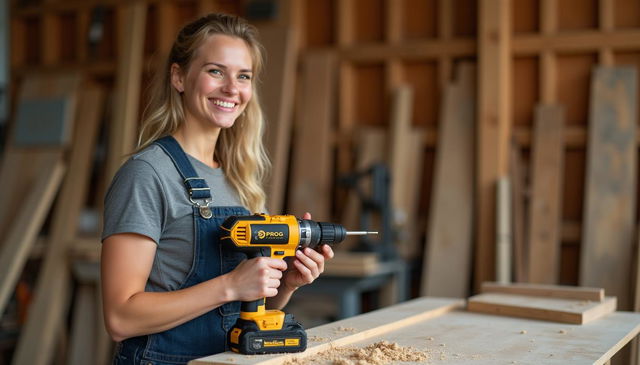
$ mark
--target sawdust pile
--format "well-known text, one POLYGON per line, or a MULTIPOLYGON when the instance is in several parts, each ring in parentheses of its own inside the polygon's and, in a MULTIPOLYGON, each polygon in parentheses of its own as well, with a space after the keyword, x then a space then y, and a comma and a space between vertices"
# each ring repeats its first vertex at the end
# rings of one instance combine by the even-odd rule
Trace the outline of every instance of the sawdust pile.
POLYGON ((396 361, 403 362, 414 362, 425 361, 428 359, 428 355, 411 347, 405 347, 401 346, 396 343, 390 343, 386 341, 380 341, 363 348, 355 348, 351 347, 335 348, 321 352, 316 355, 306 359, 293 359, 286 362, 282 365, 297 365, 320 364, 343 365, 382 365, 391 363, 396 361))

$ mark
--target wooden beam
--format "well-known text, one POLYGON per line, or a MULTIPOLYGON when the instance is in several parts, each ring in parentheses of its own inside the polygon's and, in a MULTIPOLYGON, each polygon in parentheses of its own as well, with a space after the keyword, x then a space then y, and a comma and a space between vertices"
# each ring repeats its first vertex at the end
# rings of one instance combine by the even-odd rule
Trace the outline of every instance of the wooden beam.
POLYGON ((307 53, 303 62, 303 77, 300 103, 297 109, 295 130, 296 136, 293 148, 289 202, 288 212, 300 217, 306 212, 310 212, 316 220, 330 220, 331 174, 333 168, 332 147, 326 142, 330 137, 333 126, 333 110, 336 80, 335 55, 327 52, 318 53, 307 53))
POLYGON ((135 145, 136 135, 139 118, 140 91, 143 66, 143 60, 147 3, 140 1, 128 3, 123 13, 123 27, 122 36, 119 40, 120 47, 119 52, 113 104, 114 108, 109 131, 109 142, 106 166, 106 178, 109 182, 128 154, 132 152, 135 145))
POLYGON ((476 212, 477 236, 475 256, 475 288, 478 289, 481 282, 493 279, 495 274, 495 193, 497 180, 508 173, 508 167, 511 131, 511 95, 510 91, 511 83, 510 24, 511 0, 482 0, 480 4, 479 33, 479 49, 477 151, 476 212))
POLYGON ((265 142, 273 167, 267 187, 267 208, 269 212, 276 213, 283 211, 290 149, 296 84, 295 79, 298 59, 297 55, 296 32, 291 28, 279 26, 262 26, 259 30, 264 48, 267 52, 263 76, 263 81, 260 85, 260 95, 263 106, 266 121, 265 142), (273 90, 280 90, 274 93, 273 90))

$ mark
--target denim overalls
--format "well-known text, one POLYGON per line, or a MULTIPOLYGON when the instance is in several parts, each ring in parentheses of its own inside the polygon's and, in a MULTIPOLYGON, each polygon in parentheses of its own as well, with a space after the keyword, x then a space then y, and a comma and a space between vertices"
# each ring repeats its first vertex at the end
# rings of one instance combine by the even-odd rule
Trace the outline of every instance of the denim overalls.
MULTIPOLYGON (((230 302, 203 315, 164 332, 127 339, 117 344, 113 365, 135 364, 152 365, 183 364, 193 359, 221 352, 227 350, 226 333, 234 324, 239 314, 240 302, 230 302)), ((219 243, 220 225, 229 215, 246 215, 250 213, 243 207, 208 207, 211 200, 211 193, 204 179, 198 177, 187 156, 174 138, 167 136, 155 142, 170 156, 184 181, 190 200, 193 204, 194 230, 194 257, 191 269, 180 288, 186 288, 226 273, 235 268, 247 256, 230 250, 219 243)))

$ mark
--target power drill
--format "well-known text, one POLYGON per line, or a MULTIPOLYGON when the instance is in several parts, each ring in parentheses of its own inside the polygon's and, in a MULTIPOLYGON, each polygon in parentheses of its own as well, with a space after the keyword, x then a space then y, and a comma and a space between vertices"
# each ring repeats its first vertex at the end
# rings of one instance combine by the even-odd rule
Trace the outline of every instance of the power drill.
MULTIPOLYGON (((349 235, 377 234, 377 232, 347 231, 342 225, 296 218, 292 215, 276 215, 257 214, 245 216, 229 216, 220 227, 229 234, 221 237, 221 242, 238 251, 244 252, 250 258, 265 256, 276 258, 294 257, 296 250, 310 247, 314 249, 323 244, 333 245, 341 242, 349 235)), ((251 302, 242 302, 240 316, 229 333, 227 340, 232 351, 244 354, 256 354, 294 352, 300 352, 306 350, 307 340, 305 329, 290 315, 278 310, 265 310, 265 297, 251 302)))

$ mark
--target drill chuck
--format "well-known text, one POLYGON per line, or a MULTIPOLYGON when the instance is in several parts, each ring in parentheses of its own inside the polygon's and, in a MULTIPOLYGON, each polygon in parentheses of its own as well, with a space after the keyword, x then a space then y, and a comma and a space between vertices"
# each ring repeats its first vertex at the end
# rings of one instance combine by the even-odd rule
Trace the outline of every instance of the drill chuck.
POLYGON ((356 235, 377 234, 377 232, 351 232, 346 230, 342 225, 333 223, 323 222, 319 222, 303 219, 299 219, 300 241, 300 247, 302 248, 309 247, 314 249, 323 244, 334 245, 344 241, 347 235, 356 235))

